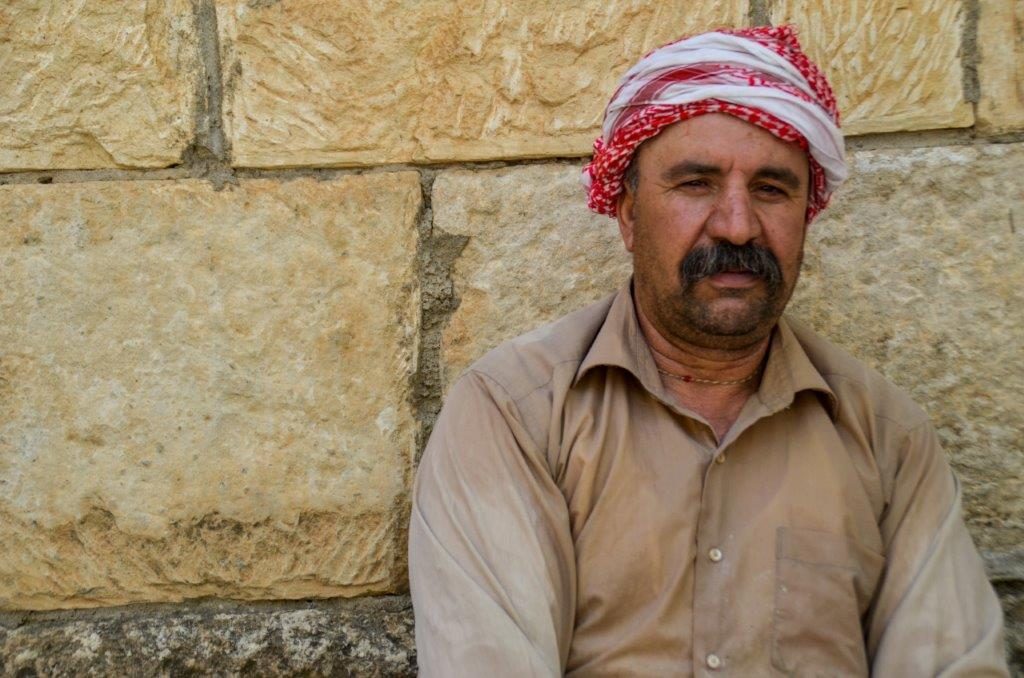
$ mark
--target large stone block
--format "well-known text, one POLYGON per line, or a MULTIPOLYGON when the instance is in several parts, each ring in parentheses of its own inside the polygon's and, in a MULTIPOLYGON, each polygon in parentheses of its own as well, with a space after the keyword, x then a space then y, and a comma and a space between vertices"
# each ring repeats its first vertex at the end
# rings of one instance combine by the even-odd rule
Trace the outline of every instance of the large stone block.
POLYGON ((207 603, 187 606, 133 606, 73 615, 36 614, 8 627, 0 617, 0 676, 173 676, 190 675, 245 676, 416 676, 412 607, 407 597, 385 597, 343 601, 262 605, 207 603))
POLYGON ((177 163, 193 135, 197 89, 200 84, 197 40, 190 0, 149 3, 135 2, 51 2, 40 0, 7 0, 0 8, 0 125, 0 170, 132 167, 162 167, 177 163))
POLYGON ((480 172, 454 171, 441 173, 435 180, 432 197, 435 229, 469 238, 463 253, 453 266, 452 277, 459 305, 442 334, 442 381, 449 387, 467 366, 499 343, 559 317, 617 290, 628 278, 631 266, 614 220, 588 211, 580 182, 580 167, 569 165, 540 165, 480 172))
POLYGON ((0 609, 49 609, 210 596, 245 599, 317 597, 399 589, 404 586, 403 514, 395 508, 404 500, 414 445, 414 424, 408 397, 416 351, 418 296, 415 269, 420 186, 415 172, 335 179, 248 180, 219 192, 199 180, 0 186, 0 533, 0 609))
POLYGON ((849 2, 821 2, 817 0, 776 0, 771 13, 773 23, 795 23, 800 30, 801 42, 813 59, 823 67, 834 87, 847 134, 967 127, 973 125, 973 112, 963 93, 960 50, 963 15, 962 3, 948 0, 860 0, 849 2))
POLYGON ((225 110, 236 166, 359 165, 390 162, 580 155, 589 154, 605 104, 621 74, 648 50, 686 33, 722 25, 740 25, 746 21, 747 0, 689 3, 652 0, 584 0, 574 3, 552 3, 540 0, 455 1, 451 0, 348 2, 226 0, 217 4, 227 92, 225 110))
MULTIPOLYGON (((804 273, 791 311, 907 389, 929 411, 965 484, 967 513, 979 545, 999 553, 1024 542, 1024 411, 1020 406, 1024 375, 1019 366, 1024 350, 1024 259, 1021 242, 1024 187, 1008 178, 1024 172, 1023 145, 858 152, 852 155, 853 178, 829 210, 811 227, 804 273)), ((502 341, 581 306, 618 286, 630 270, 613 221, 587 213, 574 166, 534 166, 525 168, 440 174, 433 189, 435 227, 470 237, 451 274, 461 302, 443 333, 443 362, 448 384, 472 361, 502 341)))
POLYGON ((810 231, 804 273, 792 306, 793 312, 907 389, 930 414, 965 486, 965 507, 976 540, 986 549, 1005 552, 1024 542, 1024 410, 1019 401, 1024 390, 1024 314, 1024 185, 1011 179, 1024 173, 1024 144, 858 152, 853 157, 852 180, 810 231))
POLYGON ((981 0, 978 30, 978 40, 980 56, 978 73, 981 95, 977 110, 979 126, 986 132, 1003 132, 1024 128, 1024 0, 981 0))

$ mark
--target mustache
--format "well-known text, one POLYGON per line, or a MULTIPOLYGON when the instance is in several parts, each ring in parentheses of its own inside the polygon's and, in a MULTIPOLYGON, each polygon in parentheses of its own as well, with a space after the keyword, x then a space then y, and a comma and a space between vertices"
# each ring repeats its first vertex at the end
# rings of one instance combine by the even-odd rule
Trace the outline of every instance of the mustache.
POLYGON ((717 242, 712 245, 696 248, 690 251, 680 264, 680 275, 683 282, 690 285, 703 278, 723 272, 738 272, 751 273, 764 279, 769 289, 776 289, 782 283, 782 272, 777 258, 770 250, 755 244, 737 245, 727 242, 717 242))

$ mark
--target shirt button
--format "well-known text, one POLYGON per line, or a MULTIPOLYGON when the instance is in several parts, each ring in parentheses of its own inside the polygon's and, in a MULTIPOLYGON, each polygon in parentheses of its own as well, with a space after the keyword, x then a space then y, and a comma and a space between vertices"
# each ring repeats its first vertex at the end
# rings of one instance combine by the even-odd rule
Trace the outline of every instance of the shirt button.
POLYGON ((722 665, 722 661, 720 657, 713 653, 707 655, 706 659, 706 663, 707 667, 713 670, 720 668, 722 665))
POLYGON ((708 552, 708 556, 710 560, 717 563, 722 560, 723 556, 722 551, 717 548, 713 548, 708 552))
POLYGON ((722 464, 726 461, 726 457, 725 453, 721 453, 715 458, 715 462, 718 464, 722 464))

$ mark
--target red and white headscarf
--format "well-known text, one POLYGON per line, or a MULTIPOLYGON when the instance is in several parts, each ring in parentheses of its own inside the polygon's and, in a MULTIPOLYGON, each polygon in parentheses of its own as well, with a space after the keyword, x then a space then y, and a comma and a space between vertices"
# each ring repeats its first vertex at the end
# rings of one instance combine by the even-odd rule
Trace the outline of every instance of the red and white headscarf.
POLYGON ((726 113, 765 129, 783 141, 797 143, 808 155, 811 171, 810 195, 807 213, 808 223, 826 206, 832 193, 847 177, 843 139, 834 94, 822 71, 803 53, 792 25, 713 31, 673 42, 648 54, 626 73, 605 111, 602 136, 595 140, 593 160, 583 169, 583 182, 587 190, 590 209, 614 217, 625 172, 638 146, 670 124, 708 113, 726 113))

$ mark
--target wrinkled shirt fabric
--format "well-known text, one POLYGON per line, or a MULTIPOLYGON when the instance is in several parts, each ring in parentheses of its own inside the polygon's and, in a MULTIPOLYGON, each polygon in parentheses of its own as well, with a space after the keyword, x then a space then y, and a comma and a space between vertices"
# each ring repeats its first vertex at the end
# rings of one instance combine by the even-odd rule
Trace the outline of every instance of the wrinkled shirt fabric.
POLYGON ((452 387, 422 458, 413 493, 409 554, 419 667, 422 676, 864 676, 1006 676, 1001 609, 961 516, 959 488, 924 411, 878 374, 789 317, 780 320, 773 334, 759 387, 721 441, 702 417, 679 406, 663 385, 638 324, 629 285, 607 299, 500 346, 473 365, 452 387))

